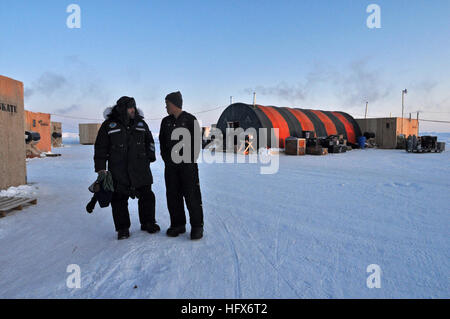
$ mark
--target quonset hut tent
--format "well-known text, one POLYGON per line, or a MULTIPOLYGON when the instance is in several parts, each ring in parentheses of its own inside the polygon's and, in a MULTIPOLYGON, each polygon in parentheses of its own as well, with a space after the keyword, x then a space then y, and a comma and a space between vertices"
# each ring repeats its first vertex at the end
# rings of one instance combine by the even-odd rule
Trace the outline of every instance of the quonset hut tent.
MULTIPOLYGON (((338 135, 342 134, 349 144, 357 144, 358 137, 361 136, 361 130, 354 118, 345 112, 304 109, 283 107, 252 105, 241 103, 233 103, 224 110, 219 119, 216 127, 221 130, 225 139, 226 129, 230 127, 246 129, 253 128, 258 132, 260 128, 278 128, 279 132, 277 137, 279 141, 279 147, 284 149, 284 142, 286 138, 290 136, 297 137, 302 137, 302 131, 314 131, 317 137, 326 137, 330 135, 338 135)), ((270 134, 268 134, 267 146, 271 147, 270 138, 270 134)))

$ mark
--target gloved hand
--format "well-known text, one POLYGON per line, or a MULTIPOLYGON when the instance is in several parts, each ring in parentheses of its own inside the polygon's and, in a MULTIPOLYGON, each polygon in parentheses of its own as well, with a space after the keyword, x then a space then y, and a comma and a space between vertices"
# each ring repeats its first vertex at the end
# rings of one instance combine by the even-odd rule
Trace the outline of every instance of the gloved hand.
POLYGON ((114 192, 114 186, 113 178, 111 172, 107 171, 104 174, 103 181, 103 185, 102 183, 103 188, 105 191, 109 191, 114 192))
POLYGON ((100 176, 102 181, 103 179, 106 175, 108 171, 106 170, 101 170, 97 172, 98 174, 98 178, 100 178, 100 176))
POLYGON ((102 170, 97 172, 98 174, 97 182, 102 184, 102 186, 105 191, 109 191, 114 192, 113 180, 111 172, 110 172, 106 170, 102 170))

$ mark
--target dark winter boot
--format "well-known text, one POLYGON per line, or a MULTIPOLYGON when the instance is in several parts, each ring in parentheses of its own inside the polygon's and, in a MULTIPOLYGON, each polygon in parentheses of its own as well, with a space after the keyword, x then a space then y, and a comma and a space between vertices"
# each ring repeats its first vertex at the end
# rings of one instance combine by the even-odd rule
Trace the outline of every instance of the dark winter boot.
POLYGON ((203 227, 192 227, 191 232, 191 240, 197 240, 202 238, 203 236, 203 227))
POLYGON ((185 226, 179 226, 177 227, 170 227, 167 231, 167 236, 172 237, 176 237, 180 234, 182 234, 186 232, 186 230, 185 226))
POLYGON ((123 229, 118 231, 118 240, 120 240, 124 239, 129 238, 130 235, 129 230, 130 229, 123 229))
POLYGON ((156 233, 160 231, 160 228, 158 224, 154 223, 152 223, 145 225, 141 225, 141 230, 143 231, 147 231, 151 234, 156 233))

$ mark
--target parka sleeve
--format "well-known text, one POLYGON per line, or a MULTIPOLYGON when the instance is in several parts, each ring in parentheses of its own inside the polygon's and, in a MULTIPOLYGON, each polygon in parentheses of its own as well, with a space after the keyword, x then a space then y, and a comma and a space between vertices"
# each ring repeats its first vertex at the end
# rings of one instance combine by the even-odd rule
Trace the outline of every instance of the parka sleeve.
POLYGON ((191 124, 191 131, 192 151, 192 160, 193 162, 197 162, 201 149, 202 142, 201 137, 202 139, 202 128, 201 128, 199 123, 195 116, 194 115, 191 124))
POLYGON ((166 162, 167 162, 170 157, 170 154, 168 154, 168 147, 166 144, 165 136, 166 132, 164 132, 165 125, 164 124, 165 120, 163 119, 161 123, 159 135, 159 139, 161 156, 165 163, 166 162))
POLYGON ((107 133, 106 123, 103 123, 98 132, 95 143, 94 148, 94 153, 95 173, 102 170, 106 170, 106 164, 109 157, 109 137, 107 133))
POLYGON ((145 141, 146 147, 146 151, 148 155, 150 162, 156 162, 155 145, 153 137, 153 136, 147 124, 146 127, 146 136, 145 141))

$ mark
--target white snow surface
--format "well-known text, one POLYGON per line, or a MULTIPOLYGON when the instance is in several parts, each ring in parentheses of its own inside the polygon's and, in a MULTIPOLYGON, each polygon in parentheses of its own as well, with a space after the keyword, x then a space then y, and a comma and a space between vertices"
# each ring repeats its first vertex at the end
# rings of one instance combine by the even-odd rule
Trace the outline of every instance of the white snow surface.
POLYGON ((12 186, 5 190, 1 190, 0 193, 0 197, 25 197, 30 198, 36 196, 37 191, 38 187, 34 185, 21 185, 16 187, 12 186))
MULTIPOLYGON (((450 298, 450 151, 439 154, 409 154, 401 150, 356 150, 343 154, 299 157, 280 155, 280 171, 273 175, 259 175, 259 164, 199 164, 199 168, 205 219, 205 237, 199 241, 189 241, 189 232, 176 238, 169 238, 164 234, 169 225, 169 217, 166 205, 162 162, 160 158, 151 166, 154 177, 157 217, 163 232, 153 235, 140 231, 136 199, 128 201, 132 223, 130 239, 120 241, 116 239, 110 208, 101 209, 97 206, 93 214, 86 214, 85 207, 91 196, 87 188, 96 178, 93 168, 93 146, 73 145, 69 148, 60 148, 61 157, 36 159, 27 163, 28 183, 34 183, 38 203, 0 219, 0 298, 360 298, 450 298), (66 286, 67 268, 71 264, 78 264, 81 270, 81 289, 71 289, 66 286), (367 289, 367 267, 370 263, 381 266, 381 288, 367 289)), ((442 140, 449 141, 450 134, 442 134, 442 140)))
POLYGON ((79 133, 65 132, 63 132, 62 135, 62 139, 64 144, 79 144, 79 133))

